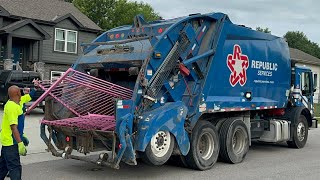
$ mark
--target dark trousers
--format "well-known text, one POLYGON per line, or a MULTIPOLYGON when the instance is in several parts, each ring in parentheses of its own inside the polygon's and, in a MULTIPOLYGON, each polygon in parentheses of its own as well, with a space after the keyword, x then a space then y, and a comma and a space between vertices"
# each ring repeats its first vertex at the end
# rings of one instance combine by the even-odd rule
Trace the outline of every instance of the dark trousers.
POLYGON ((6 176, 8 172, 11 179, 12 180, 21 180, 22 166, 21 168, 20 158, 18 150, 18 145, 14 145, 10 146, 2 146, 1 152, 0 163, 0 180, 3 180, 6 176))

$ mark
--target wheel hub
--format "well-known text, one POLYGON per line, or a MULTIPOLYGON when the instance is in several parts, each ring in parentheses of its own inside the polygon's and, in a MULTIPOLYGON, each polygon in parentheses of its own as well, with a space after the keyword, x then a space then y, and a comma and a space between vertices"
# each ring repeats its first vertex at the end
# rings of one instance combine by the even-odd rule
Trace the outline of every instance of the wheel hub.
POLYGON ((156 136, 157 141, 156 142, 157 146, 161 146, 160 147, 164 145, 165 139, 164 135, 162 134, 159 135, 159 133, 157 138, 156 136))
POLYGON ((297 136, 299 141, 303 141, 304 140, 306 131, 305 130, 305 125, 301 122, 300 122, 297 127, 297 136))
POLYGON ((210 159, 213 154, 215 146, 213 137, 212 136, 210 133, 206 133, 202 134, 199 140, 198 146, 198 150, 201 157, 205 160, 206 160, 210 159))
POLYGON ((153 153, 156 157, 163 157, 169 150, 171 141, 170 137, 170 133, 168 132, 160 131, 152 137, 151 142, 151 149, 153 153))
POLYGON ((246 140, 245 138, 245 134, 243 130, 244 129, 238 128, 235 132, 232 138, 232 147, 235 153, 235 154, 239 154, 243 152, 245 147, 246 140))

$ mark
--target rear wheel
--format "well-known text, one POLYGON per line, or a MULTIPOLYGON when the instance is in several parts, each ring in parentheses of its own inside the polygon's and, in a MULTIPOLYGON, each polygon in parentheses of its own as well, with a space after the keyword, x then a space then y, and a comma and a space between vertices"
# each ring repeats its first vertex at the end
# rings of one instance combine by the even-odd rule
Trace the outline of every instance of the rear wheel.
POLYGON ((210 122, 206 121, 199 121, 195 127, 193 129, 191 137, 191 144, 189 152, 185 158, 185 159, 188 166, 189 167, 193 169, 204 170, 211 169, 216 162, 218 158, 219 152, 219 138, 218 133, 215 127, 210 122))
POLYGON ((220 129, 220 141, 221 145, 220 150, 220 156, 221 158, 224 162, 233 163, 233 164, 242 162, 246 155, 249 149, 249 140, 248 131, 246 126, 242 120, 232 119, 227 119, 222 125, 220 129))
POLYGON ((147 146, 145 152, 141 153, 142 160, 148 164, 153 165, 161 165, 167 162, 169 159, 173 151, 175 141, 173 135, 169 134, 171 133, 167 131, 158 131, 151 139, 151 140, 147 146))
POLYGON ((299 148, 299 149, 304 147, 307 141, 308 135, 308 123, 306 118, 304 115, 300 115, 297 122, 293 125, 292 132, 292 141, 288 141, 287 143, 289 147, 294 148, 299 148))

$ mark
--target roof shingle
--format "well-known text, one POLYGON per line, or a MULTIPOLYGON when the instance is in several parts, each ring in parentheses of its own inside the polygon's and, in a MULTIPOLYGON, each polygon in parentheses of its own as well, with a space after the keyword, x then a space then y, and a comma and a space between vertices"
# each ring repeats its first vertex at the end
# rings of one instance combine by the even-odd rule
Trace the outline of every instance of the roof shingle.
POLYGON ((71 3, 66 2, 59 0, 0 0, 0 5, 12 15, 16 16, 23 17, 45 21, 52 22, 56 19, 67 14, 71 14, 86 28, 96 30, 101 30, 101 28, 95 24, 95 23, 82 13, 71 3))
POLYGON ((300 50, 293 48, 288 49, 290 50, 290 55, 292 60, 297 61, 304 61, 304 62, 306 61, 313 64, 320 64, 320 59, 318 59, 318 58, 304 52, 300 50))

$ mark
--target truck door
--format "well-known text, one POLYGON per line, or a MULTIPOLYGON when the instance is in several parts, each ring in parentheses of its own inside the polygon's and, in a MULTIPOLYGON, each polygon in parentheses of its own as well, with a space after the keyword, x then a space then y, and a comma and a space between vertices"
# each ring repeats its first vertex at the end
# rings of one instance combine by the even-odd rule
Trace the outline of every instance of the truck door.
POLYGON ((307 107, 313 115, 313 98, 315 87, 314 89, 312 74, 311 70, 308 69, 296 68, 296 75, 297 73, 296 80, 296 87, 300 88, 301 90, 301 100, 300 105, 303 106, 307 107))

